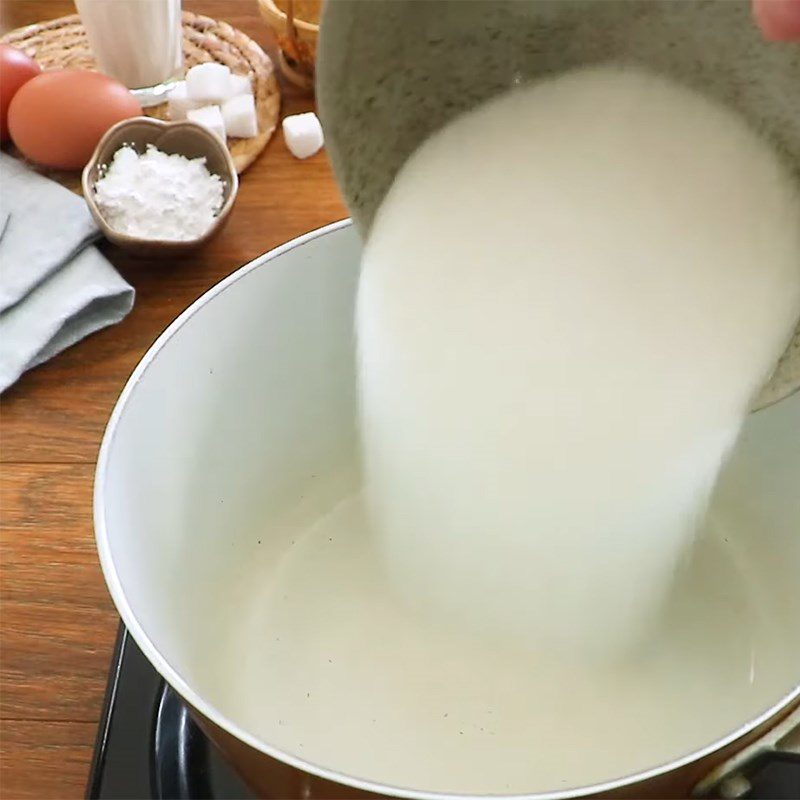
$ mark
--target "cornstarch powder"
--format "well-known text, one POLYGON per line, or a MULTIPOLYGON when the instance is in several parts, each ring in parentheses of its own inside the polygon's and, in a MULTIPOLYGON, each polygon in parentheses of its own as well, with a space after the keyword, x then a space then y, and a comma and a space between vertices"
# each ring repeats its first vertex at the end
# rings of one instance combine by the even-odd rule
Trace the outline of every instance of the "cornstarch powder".
POLYGON ((205 158, 188 159, 182 155, 165 153, 150 144, 142 155, 126 144, 118 150, 95 187, 95 198, 101 213, 108 223, 118 232, 141 238, 183 241, 199 238, 210 228, 223 203, 223 181, 207 169, 205 158))

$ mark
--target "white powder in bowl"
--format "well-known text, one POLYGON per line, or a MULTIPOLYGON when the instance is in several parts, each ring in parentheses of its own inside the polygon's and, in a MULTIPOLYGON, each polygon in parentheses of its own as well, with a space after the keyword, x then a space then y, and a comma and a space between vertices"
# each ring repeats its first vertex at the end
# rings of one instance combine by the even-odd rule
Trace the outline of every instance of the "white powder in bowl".
POLYGON ((223 180, 208 171, 205 158, 188 159, 182 155, 165 153, 150 144, 142 155, 131 146, 125 144, 117 151, 95 186, 95 199, 103 217, 113 229, 121 233, 145 239, 186 241, 199 238, 209 230, 223 203, 223 180))

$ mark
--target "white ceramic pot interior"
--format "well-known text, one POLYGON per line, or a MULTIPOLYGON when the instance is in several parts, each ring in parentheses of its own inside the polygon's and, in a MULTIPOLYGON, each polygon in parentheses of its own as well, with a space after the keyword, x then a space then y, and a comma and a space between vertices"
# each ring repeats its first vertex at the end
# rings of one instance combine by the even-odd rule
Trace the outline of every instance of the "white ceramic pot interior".
MULTIPOLYGON (((411 634, 392 617, 380 636, 365 623, 362 631, 346 628, 358 592, 347 571, 358 553, 344 554, 324 578, 331 595, 316 605, 292 605, 291 627, 279 618, 285 578, 285 555, 318 514, 352 492, 360 480, 355 465, 353 308, 361 246, 352 226, 340 224, 302 238, 234 274, 182 315, 149 352, 127 386, 111 420, 99 461, 96 490, 96 524, 102 565, 115 602, 138 643, 162 674, 208 717, 254 746, 311 771, 377 790, 397 785, 405 792, 489 793, 479 777, 502 752, 483 747, 483 764, 473 777, 467 764, 451 786, 426 779, 424 770, 405 762, 403 709, 413 707, 413 693, 444 674, 410 656, 385 680, 412 681, 398 697, 397 712, 369 721, 370 705, 380 693, 383 677, 367 670, 370 649, 401 647, 411 634), (368 756, 364 761, 343 763, 329 740, 352 738, 368 756), (315 710, 312 693, 300 694, 288 684, 307 672, 316 692, 329 690, 329 699, 315 710), (349 649, 329 638, 340 635, 363 644, 349 649), (326 615, 324 624, 303 618, 303 611, 326 615), (282 637, 297 636, 288 653, 282 637)), ((800 395, 750 417, 742 443, 720 489, 730 514, 756 535, 743 553, 771 576, 762 612, 782 630, 800 635, 800 491, 800 395)), ((792 657, 778 651, 751 668, 771 675, 765 693, 732 709, 725 730, 703 730, 700 714, 696 740, 631 765, 628 774, 641 773, 693 753, 737 731, 796 691, 799 658, 796 647, 792 657)), ((439 708, 418 734, 436 759, 459 759, 459 741, 446 738, 451 720, 439 708)), ((521 787, 521 779, 508 785, 508 795, 570 789, 568 781, 521 787)), ((603 747, 596 741, 597 783, 624 777, 602 769, 603 747)), ((688 685, 686 714, 693 714, 704 700, 688 685)), ((640 730, 662 724, 640 708, 640 730)), ((737 587, 710 584, 707 590, 724 598, 737 587)), ((453 685, 464 679, 463 663, 451 668, 453 685)), ((574 729, 566 738, 580 744, 582 734, 574 729)), ((448 692, 445 679, 434 697, 448 692)))

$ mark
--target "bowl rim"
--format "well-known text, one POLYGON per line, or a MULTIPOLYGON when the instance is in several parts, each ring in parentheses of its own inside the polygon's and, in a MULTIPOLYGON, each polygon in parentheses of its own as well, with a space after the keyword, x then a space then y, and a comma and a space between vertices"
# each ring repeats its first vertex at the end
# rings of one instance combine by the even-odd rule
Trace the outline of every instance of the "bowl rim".
MULTIPOLYGON (((285 27, 288 23, 288 15, 278 7, 274 0, 259 0, 268 12, 281 20, 285 27)), ((307 31, 311 33, 318 33, 320 29, 320 23, 313 23, 298 17, 294 17, 293 24, 299 29, 307 31)))
MULTIPOLYGON (((120 422, 134 393, 160 352, 181 329, 208 304, 239 281, 271 261, 314 240, 354 228, 351 219, 344 219, 301 235, 263 254, 235 271, 209 289, 173 320, 142 357, 118 397, 103 435, 94 476, 93 501, 93 520, 96 546, 105 582, 120 617, 139 648, 167 683, 199 713, 230 735, 257 751, 299 770, 338 784, 373 794, 416 800, 572 800, 613 792, 660 777, 719 752, 770 721, 779 722, 776 717, 791 708, 800 698, 800 683, 786 689, 784 694, 760 713, 739 724, 737 728, 703 746, 652 767, 601 782, 572 788, 523 793, 495 794, 468 794, 406 788, 348 774, 315 763, 261 739, 245 730, 194 689, 160 652, 140 623, 128 601, 112 555, 106 516, 106 491, 111 455, 120 422)), ((714 765, 709 765, 704 774, 710 772, 714 765)))
POLYGON ((187 120, 167 121, 142 115, 120 121, 107 130, 95 148, 81 175, 81 186, 84 199, 93 218, 106 238, 120 246, 180 249, 197 246, 212 237, 229 213, 237 196, 239 185, 238 174, 232 157, 226 145, 220 141, 216 135, 197 123, 187 120), (168 130, 182 128, 189 130, 211 144, 223 158, 228 170, 228 175, 218 176, 229 183, 230 190, 227 198, 215 216, 212 225, 201 236, 191 239, 153 239, 134 236, 118 231, 111 226, 101 213, 94 198, 94 183, 91 177, 93 170, 100 165, 100 156, 110 140, 122 130, 134 124, 139 125, 147 125, 163 133, 168 130))

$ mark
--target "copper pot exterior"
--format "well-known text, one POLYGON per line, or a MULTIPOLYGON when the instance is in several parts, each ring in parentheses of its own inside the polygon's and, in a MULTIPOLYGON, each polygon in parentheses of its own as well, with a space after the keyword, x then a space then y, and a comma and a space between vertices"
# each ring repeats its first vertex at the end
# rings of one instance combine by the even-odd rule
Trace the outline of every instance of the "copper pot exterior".
MULTIPOLYGON (((374 794, 303 771, 276 759, 246 744, 214 723, 190 706, 192 715, 204 733, 258 796, 267 800, 293 800, 297 799, 320 800, 334 800, 388 797, 393 795, 374 794)), ((677 800, 691 797, 693 789, 703 777, 745 747, 759 739, 800 706, 800 698, 743 736, 712 753, 653 778, 636 782, 612 791, 587 795, 575 795, 589 798, 623 800, 677 800)))

